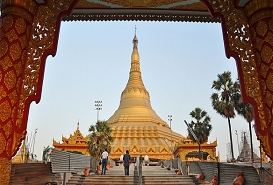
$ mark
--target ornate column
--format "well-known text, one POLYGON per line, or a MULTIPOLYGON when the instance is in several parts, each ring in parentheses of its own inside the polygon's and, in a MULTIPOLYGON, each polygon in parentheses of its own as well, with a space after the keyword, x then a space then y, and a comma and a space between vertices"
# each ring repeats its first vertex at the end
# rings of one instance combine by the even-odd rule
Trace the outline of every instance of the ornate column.
POLYGON ((0 184, 8 184, 10 176, 11 164, 10 160, 16 153, 21 145, 21 141, 25 138, 30 103, 33 101, 39 102, 41 94, 44 71, 46 57, 51 54, 55 56, 60 26, 61 16, 65 14, 69 14, 78 0, 58 0, 60 1, 49 0, 42 4, 37 4, 35 0, 26 0, 22 1, 14 0, 3 0, 1 8, 2 14, 0 20, 0 169, 1 173, 0 184))
POLYGON ((228 1, 218 0, 202 0, 207 6, 214 17, 220 17, 221 19, 223 33, 226 52, 227 57, 233 56, 236 61, 241 88, 244 102, 251 102, 254 108, 254 112, 256 132, 258 138, 261 142, 266 153, 273 160, 273 128, 272 124, 273 76, 273 0, 249 0, 246 5, 239 7, 239 0, 232 0, 228 1))

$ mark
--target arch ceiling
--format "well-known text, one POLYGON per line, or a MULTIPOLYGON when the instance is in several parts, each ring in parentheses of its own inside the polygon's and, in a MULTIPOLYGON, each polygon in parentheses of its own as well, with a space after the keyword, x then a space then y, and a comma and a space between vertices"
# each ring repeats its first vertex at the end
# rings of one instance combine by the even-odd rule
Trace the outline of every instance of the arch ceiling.
POLYGON ((74 9, 70 17, 66 16, 62 19, 68 21, 91 20, 95 21, 102 20, 130 20, 163 21, 183 21, 206 22, 219 22, 219 18, 212 18, 207 8, 201 1, 197 0, 161 0, 157 1, 149 0, 79 0, 74 9))

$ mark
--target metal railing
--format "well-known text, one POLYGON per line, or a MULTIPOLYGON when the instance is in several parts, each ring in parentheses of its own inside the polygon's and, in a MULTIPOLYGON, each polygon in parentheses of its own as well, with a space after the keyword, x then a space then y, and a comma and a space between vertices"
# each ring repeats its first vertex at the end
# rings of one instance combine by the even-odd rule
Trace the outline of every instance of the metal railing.
POLYGON ((90 170, 90 164, 91 156, 81 155, 83 154, 77 154, 69 152, 61 151, 53 149, 51 153, 51 162, 52 172, 55 173, 63 173, 63 184, 66 184, 66 173, 71 172, 82 172, 85 168, 89 168, 90 170))
POLYGON ((261 185, 272 185, 273 183, 273 174, 265 168, 263 167, 259 168, 260 171, 261 185))
POLYGON ((90 161, 91 157, 89 156, 78 154, 73 153, 69 152, 61 151, 53 149, 51 154, 51 158, 52 172, 55 173, 75 172, 80 172, 84 170, 86 168, 90 168, 90 161))
POLYGON ((139 181, 139 185, 142 185, 142 168, 143 162, 142 155, 139 156, 141 157, 137 157, 136 162, 137 170, 139 181))

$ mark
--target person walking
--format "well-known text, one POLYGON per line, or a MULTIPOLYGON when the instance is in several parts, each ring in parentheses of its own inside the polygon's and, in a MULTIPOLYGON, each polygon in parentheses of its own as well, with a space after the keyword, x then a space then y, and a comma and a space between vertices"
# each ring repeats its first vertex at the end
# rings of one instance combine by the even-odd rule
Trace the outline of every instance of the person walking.
POLYGON ((103 151, 101 158, 102 156, 102 170, 101 175, 105 175, 106 171, 106 167, 108 159, 108 153, 106 148, 104 152, 103 151))
POLYGON ((130 151, 126 150, 126 153, 123 158, 124 166, 125 175, 129 175, 129 171, 130 161, 130 157, 129 152, 130 151))

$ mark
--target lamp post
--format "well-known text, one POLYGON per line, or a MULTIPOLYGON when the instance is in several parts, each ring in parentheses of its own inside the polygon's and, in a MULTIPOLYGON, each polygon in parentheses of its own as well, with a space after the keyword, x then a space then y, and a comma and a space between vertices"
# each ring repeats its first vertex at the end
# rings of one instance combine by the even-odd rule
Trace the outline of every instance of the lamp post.
POLYGON ((33 147, 32 152, 34 155, 34 152, 35 140, 37 132, 37 129, 35 129, 35 131, 33 139, 33 147))
POLYGON ((170 127, 171 133, 170 131, 171 135, 171 150, 172 148, 172 131, 171 127, 172 115, 168 115, 168 119, 170 123, 170 127))
POLYGON ((240 151, 238 139, 238 134, 236 129, 235 132, 235 133, 237 137, 238 150, 238 153, 239 151, 238 158, 240 155, 240 151))
POLYGON ((31 133, 30 141, 29 154, 30 154, 32 159, 34 159, 34 150, 35 140, 37 132, 37 129, 35 129, 35 131, 32 138, 32 134, 31 133))
POLYGON ((173 154, 172 143, 172 131, 171 127, 172 115, 168 115, 168 119, 170 123, 170 128, 171 140, 170 138, 171 143, 171 147, 170 147, 172 155, 171 158, 171 169, 172 167, 173 154))
POLYGON ((97 123, 99 119, 99 110, 102 110, 102 101, 95 101, 95 105, 96 109, 94 110, 97 110, 97 123))

